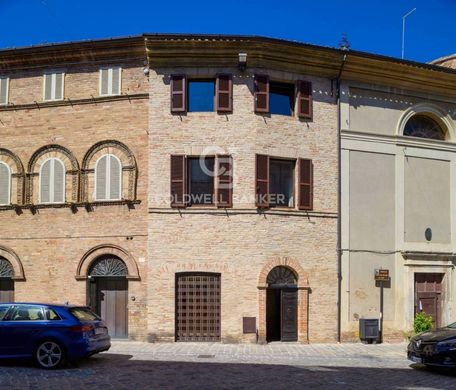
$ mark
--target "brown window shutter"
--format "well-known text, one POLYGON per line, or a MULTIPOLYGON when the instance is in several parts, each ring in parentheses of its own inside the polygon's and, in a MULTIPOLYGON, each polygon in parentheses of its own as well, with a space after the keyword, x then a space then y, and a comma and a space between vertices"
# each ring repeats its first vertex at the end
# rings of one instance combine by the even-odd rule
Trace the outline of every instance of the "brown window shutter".
POLYGON ((186 75, 172 75, 171 78, 171 113, 185 113, 187 109, 186 86, 186 75))
POLYGON ((264 75, 255 75, 255 84, 254 89, 255 87, 254 100, 254 108, 255 112, 260 113, 269 113, 269 77, 264 75))
POLYGON ((308 159, 299 159, 299 202, 298 207, 302 210, 313 210, 313 165, 312 160, 308 159))
POLYGON ((176 208, 181 208, 186 206, 185 202, 186 186, 186 159, 184 155, 171 155, 171 165, 170 180, 171 184, 170 188, 171 196, 171 207, 176 208))
POLYGON ((217 207, 224 208, 229 208, 233 206, 233 202, 232 198, 233 192, 233 164, 232 157, 228 155, 221 155, 217 157, 217 176, 218 180, 217 185, 217 207))
POLYGON ((232 92, 233 88, 232 83, 232 76, 229 74, 221 74, 217 76, 216 83, 216 112, 233 112, 232 101, 232 92))
POLYGON ((269 156, 265 155, 261 155, 257 154, 256 157, 256 203, 257 207, 265 208, 269 206, 269 156))
POLYGON ((312 83, 307 81, 300 80, 298 83, 298 99, 297 97, 298 105, 298 116, 301 118, 313 120, 313 108, 312 87, 312 83))

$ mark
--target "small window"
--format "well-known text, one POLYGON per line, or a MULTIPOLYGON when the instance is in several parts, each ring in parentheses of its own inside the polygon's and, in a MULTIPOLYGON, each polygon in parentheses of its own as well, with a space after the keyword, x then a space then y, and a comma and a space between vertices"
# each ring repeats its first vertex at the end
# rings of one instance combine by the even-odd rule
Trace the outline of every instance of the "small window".
POLYGON ((50 308, 45 308, 45 319, 51 321, 57 320, 61 320, 60 316, 58 315, 56 311, 50 308))
POLYGON ((76 307, 74 308, 70 308, 70 312, 74 317, 80 321, 93 321, 100 320, 100 317, 94 313, 88 308, 84 307, 76 307))
POLYGON ((11 306, 9 305, 0 305, 0 321, 4 319, 9 310, 11 306))
POLYGON ((100 68, 100 95, 103 96, 116 95, 120 95, 121 91, 121 67, 112 67, 108 68, 100 68))
POLYGON ((213 204, 214 188, 214 158, 208 157, 204 158, 188 158, 188 186, 189 204, 208 205, 213 204))
POLYGON ((22 305, 15 307, 11 315, 11 321, 37 321, 44 320, 43 309, 41 306, 31 306, 22 305))
POLYGON ((9 100, 8 98, 9 96, 9 78, 5 77, 0 77, 0 105, 7 105, 9 100))
POLYGON ((293 84, 282 83, 274 82, 270 82, 269 91, 269 110, 271 114, 275 114, 291 116, 293 115, 295 94, 295 88, 293 84))
POLYGON ((121 200, 121 179, 122 169, 120 160, 115 156, 110 153, 99 158, 96 164, 95 173, 96 178, 95 197, 96 200, 121 200))
POLYGON ((11 171, 8 165, 3 162, 0 161, 0 205, 8 205, 10 204, 11 182, 11 171))
POLYGON ((423 138, 439 140, 445 140, 445 132, 437 122, 430 118, 424 115, 415 115, 409 119, 405 126, 404 135, 407 136, 423 138))
POLYGON ((48 73, 44 75, 44 101, 63 100, 64 96, 64 72, 56 72, 54 73, 48 73))
POLYGON ((40 168, 40 203, 63 203, 65 200, 65 168, 62 162, 56 158, 50 158, 43 163, 40 168))
POLYGON ((214 111, 215 89, 215 79, 198 79, 194 80, 188 80, 188 112, 209 112, 214 111))
POLYGON ((270 189, 269 193, 270 197, 269 206, 273 207, 277 206, 282 207, 294 207, 294 170, 295 162, 287 160, 277 160, 271 159, 269 172, 270 176, 269 180, 270 182, 270 189))

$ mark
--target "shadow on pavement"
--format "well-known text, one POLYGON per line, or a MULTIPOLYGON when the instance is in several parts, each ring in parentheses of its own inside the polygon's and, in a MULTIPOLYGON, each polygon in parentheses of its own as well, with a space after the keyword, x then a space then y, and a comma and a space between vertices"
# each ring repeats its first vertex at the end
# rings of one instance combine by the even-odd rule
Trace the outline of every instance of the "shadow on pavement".
MULTIPOLYGON (((453 388, 455 383, 456 371, 431 370, 423 366, 413 364, 408 368, 399 368, 332 366, 305 366, 282 364, 223 363, 210 358, 200 359, 196 361, 175 361, 176 357, 171 361, 140 360, 129 355, 103 353, 64 369, 48 371, 35 368, 29 363, 0 362, 0 387, 15 386, 20 377, 21 388, 34 387, 44 384, 48 387, 66 386, 71 387, 91 386, 89 388, 105 388, 109 385, 112 389, 133 388, 140 389, 144 388, 229 389, 253 389, 258 388, 269 389, 342 388, 351 389, 355 388, 370 389, 440 388, 444 389, 453 388)), ((185 357, 189 359, 196 357, 185 357)))

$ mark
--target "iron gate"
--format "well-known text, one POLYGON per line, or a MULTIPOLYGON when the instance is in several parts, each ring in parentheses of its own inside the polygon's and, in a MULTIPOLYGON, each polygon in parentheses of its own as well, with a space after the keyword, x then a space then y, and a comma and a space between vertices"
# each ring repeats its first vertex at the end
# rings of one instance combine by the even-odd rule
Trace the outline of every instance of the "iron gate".
POLYGON ((221 281, 220 274, 196 273, 176 274, 176 341, 220 341, 221 298, 221 281))

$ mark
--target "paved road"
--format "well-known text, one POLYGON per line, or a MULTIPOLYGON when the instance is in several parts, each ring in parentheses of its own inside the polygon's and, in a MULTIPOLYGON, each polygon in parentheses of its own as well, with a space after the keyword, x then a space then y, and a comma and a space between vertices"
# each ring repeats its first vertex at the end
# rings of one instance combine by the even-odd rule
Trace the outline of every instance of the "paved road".
POLYGON ((96 389, 206 389, 319 389, 456 389, 456 372, 435 372, 410 363, 405 358, 405 344, 364 345, 360 344, 303 345, 295 344, 244 345, 205 343, 150 344, 135 342, 114 342, 111 351, 93 357, 73 367, 52 371, 46 371, 35 368, 30 364, 4 363, 0 366, 0 388, 26 389, 31 388, 50 389, 83 388, 88 387, 96 389))

